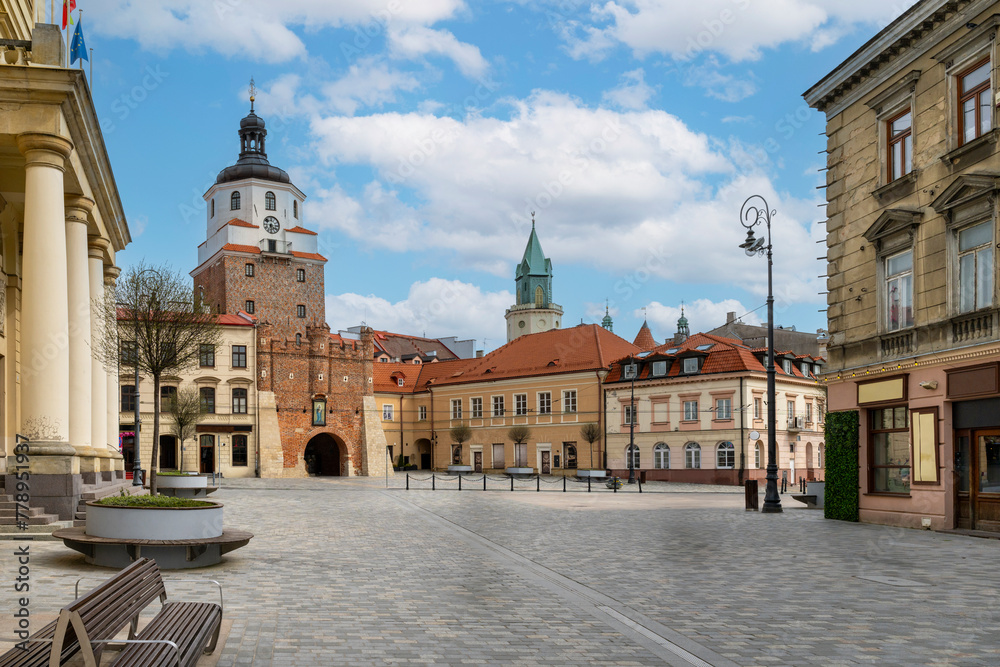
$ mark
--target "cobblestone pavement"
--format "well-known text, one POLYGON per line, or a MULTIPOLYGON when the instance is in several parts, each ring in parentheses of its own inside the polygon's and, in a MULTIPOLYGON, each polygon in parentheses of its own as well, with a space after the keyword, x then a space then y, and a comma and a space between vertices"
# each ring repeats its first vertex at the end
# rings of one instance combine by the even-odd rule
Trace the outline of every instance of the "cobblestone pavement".
MULTIPOLYGON (((213 498, 226 503, 226 526, 251 530, 257 535, 248 546, 226 556, 222 564, 173 576, 211 575, 226 587, 226 615, 233 623, 219 666, 465 664, 586 665, 1000 665, 999 542, 944 534, 826 521, 820 512, 792 509, 797 503, 784 495, 787 511, 779 516, 743 512, 742 490, 722 487, 716 493, 670 492, 675 484, 590 493, 561 493, 560 486, 514 493, 498 491, 403 490, 398 476, 386 491, 383 480, 228 480, 213 498)), ((52 613, 71 599, 73 583, 80 575, 106 579, 111 571, 90 566, 58 542, 31 543, 32 613, 52 613)), ((0 614, 13 614, 14 542, 0 542, 9 553, 0 560, 0 614)), ((187 584, 176 584, 186 599, 209 594, 187 584)))

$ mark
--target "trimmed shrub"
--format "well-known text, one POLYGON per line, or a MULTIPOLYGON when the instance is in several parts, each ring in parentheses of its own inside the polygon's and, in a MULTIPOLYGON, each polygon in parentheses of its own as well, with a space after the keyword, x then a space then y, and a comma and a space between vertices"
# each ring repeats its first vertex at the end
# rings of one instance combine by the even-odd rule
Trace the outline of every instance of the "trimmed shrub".
POLYGON ((827 414, 825 424, 825 489, 824 518, 855 522, 859 522, 859 413, 854 410, 827 414))
POLYGON ((106 497, 94 502, 99 505, 125 507, 155 507, 178 508, 213 506, 217 503, 159 495, 155 496, 145 495, 132 496, 126 495, 106 497))

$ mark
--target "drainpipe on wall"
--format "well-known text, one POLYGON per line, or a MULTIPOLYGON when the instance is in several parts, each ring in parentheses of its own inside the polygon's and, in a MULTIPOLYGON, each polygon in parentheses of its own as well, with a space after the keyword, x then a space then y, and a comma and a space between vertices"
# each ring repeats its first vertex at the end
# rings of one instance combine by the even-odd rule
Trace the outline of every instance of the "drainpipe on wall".
POLYGON ((259 409, 259 394, 261 389, 258 383, 259 379, 260 360, 255 349, 258 343, 258 325, 256 321, 253 324, 253 338, 252 345, 255 362, 254 375, 254 386, 258 387, 254 395, 255 427, 255 478, 261 478, 260 450, 260 432, 259 409))
POLYGON ((742 485, 744 481, 745 469, 745 410, 744 379, 742 374, 739 379, 740 392, 740 441, 741 445, 740 450, 740 463, 738 479, 739 484, 742 485))
POLYGON ((431 426, 430 431, 431 453, 431 470, 434 471, 436 467, 436 444, 435 425, 434 408, 433 387, 428 383, 428 388, 430 395, 430 422, 431 426))

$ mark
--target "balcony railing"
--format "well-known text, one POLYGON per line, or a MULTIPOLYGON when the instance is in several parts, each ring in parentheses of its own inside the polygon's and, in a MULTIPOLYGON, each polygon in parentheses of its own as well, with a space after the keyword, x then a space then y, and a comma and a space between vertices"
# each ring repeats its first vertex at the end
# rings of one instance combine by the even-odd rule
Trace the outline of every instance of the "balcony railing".
POLYGON ((994 333, 997 329, 995 321, 996 312, 982 312, 952 319, 952 343, 960 343, 981 340, 988 340, 994 338, 994 333))
POLYGON ((882 336, 880 341, 881 345, 881 354, 882 358, 887 358, 904 356, 912 353, 914 336, 912 331, 908 331, 901 333, 882 336))

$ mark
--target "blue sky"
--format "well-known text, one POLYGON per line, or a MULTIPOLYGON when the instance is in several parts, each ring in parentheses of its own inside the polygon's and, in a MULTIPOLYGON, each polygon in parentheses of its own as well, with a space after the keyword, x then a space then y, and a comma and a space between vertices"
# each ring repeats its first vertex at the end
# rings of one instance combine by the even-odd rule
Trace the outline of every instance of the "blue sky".
POLYGON ((766 262, 741 253, 740 205, 750 194, 763 194, 777 213, 774 220, 776 323, 811 331, 825 326, 822 237, 823 116, 807 108, 800 95, 909 5, 885 0, 699 0, 613 0, 600 5, 576 0, 283 0, 164 0, 154 3, 113 0, 79 0, 88 44, 94 51, 94 97, 133 238, 118 263, 167 262, 186 273, 196 265, 196 247, 206 236, 204 192, 238 153, 236 128, 249 109, 247 86, 252 75, 259 91, 256 106, 268 125, 268 157, 306 193, 305 225, 318 231, 326 267, 327 320, 334 330, 362 323, 405 333, 472 338, 489 350, 505 342, 504 310, 513 303, 513 275, 535 214, 541 244, 554 265, 554 300, 564 307, 564 325, 601 320, 608 299, 617 333, 631 340, 646 316, 658 341, 673 335, 682 300, 694 332, 720 325, 729 310, 760 322, 766 295, 766 262))

